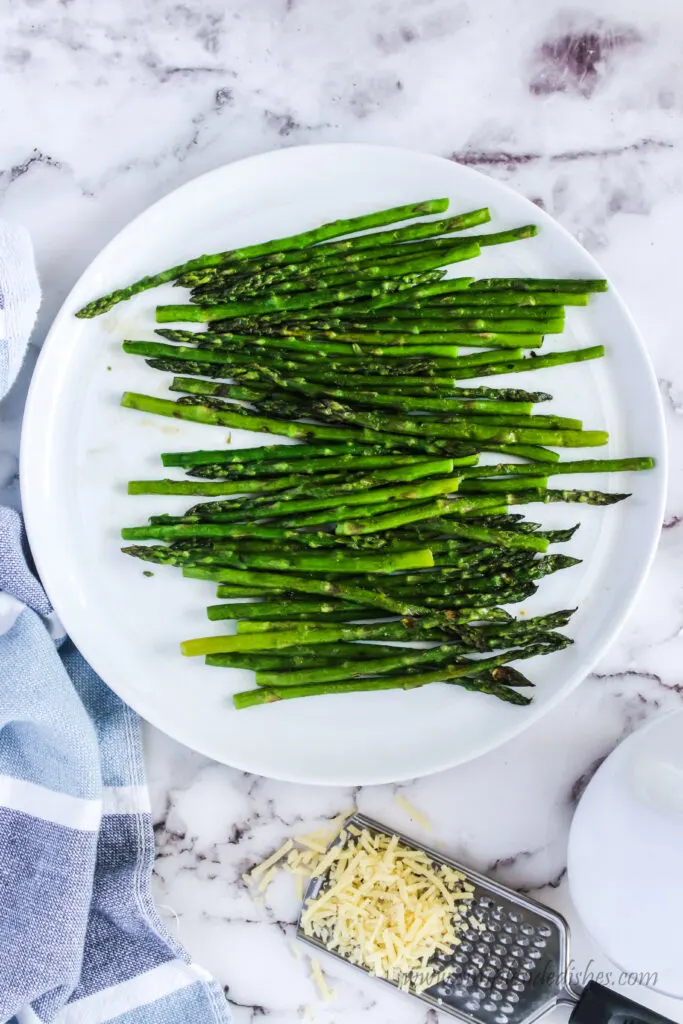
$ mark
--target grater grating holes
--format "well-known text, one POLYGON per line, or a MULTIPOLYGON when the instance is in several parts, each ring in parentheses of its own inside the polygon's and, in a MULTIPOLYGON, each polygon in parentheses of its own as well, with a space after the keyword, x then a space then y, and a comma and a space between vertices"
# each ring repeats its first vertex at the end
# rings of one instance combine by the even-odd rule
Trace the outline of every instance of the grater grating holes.
MULTIPOLYGON (((498 890, 493 882, 470 876, 473 887, 472 898, 467 908, 460 908, 458 943, 454 948, 436 957, 439 967, 451 973, 424 995, 424 999, 443 1012, 454 1014, 467 1024, 525 1024, 546 997, 552 998, 553 992, 538 971, 545 962, 554 966, 565 951, 562 919, 550 912, 546 918, 524 902, 524 897, 498 890), (537 975, 539 984, 529 984, 537 975)), ((445 860, 439 854, 426 850, 436 863, 445 860)), ((359 816, 359 827, 375 825, 359 816)), ((461 870, 468 876, 467 869, 446 860, 456 870, 461 870)), ((413 842, 400 836, 410 846, 413 842)))

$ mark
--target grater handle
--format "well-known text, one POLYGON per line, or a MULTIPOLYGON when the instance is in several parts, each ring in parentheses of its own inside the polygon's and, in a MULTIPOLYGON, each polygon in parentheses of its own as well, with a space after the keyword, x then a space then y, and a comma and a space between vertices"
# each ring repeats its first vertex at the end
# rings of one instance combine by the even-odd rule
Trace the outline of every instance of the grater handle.
POLYGON ((591 980, 586 986, 569 1019, 569 1024, 675 1024, 670 1019, 631 1000, 591 980))

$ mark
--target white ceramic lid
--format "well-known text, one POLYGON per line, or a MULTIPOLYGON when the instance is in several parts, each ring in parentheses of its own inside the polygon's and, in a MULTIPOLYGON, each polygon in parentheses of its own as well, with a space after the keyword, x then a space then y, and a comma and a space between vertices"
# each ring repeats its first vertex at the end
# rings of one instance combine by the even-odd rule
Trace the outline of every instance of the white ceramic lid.
POLYGON ((571 827, 568 856, 568 876, 571 895, 580 918, 599 947, 617 966, 626 971, 657 973, 652 988, 669 995, 683 997, 683 713, 675 712, 644 726, 617 747, 594 775, 579 804, 571 827))

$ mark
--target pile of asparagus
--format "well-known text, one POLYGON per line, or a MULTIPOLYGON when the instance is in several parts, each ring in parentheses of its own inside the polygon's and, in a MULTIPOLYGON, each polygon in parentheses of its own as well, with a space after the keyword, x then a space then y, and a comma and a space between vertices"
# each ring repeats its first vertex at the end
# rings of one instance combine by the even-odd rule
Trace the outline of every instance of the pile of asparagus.
POLYGON ((534 406, 553 397, 544 391, 457 385, 457 381, 561 365, 603 356, 603 346, 536 354, 547 336, 563 332, 566 306, 587 304, 590 294, 607 288, 603 280, 448 278, 447 267, 479 255, 481 248, 533 237, 534 225, 497 233, 458 235, 491 220, 487 208, 443 219, 449 201, 438 199, 326 224, 301 234, 191 260, 92 302, 77 315, 93 317, 138 293, 169 281, 191 289, 189 304, 157 306, 158 323, 210 323, 211 330, 160 329, 164 342, 124 340, 123 350, 174 376, 169 390, 182 396, 173 400, 126 392, 122 406, 184 420, 274 434, 304 443, 162 454, 162 464, 185 470, 186 478, 130 481, 130 494, 184 494, 215 499, 194 505, 182 516, 154 515, 145 526, 124 528, 125 553, 156 563, 180 566, 185 576, 215 582, 220 603, 207 608, 210 621, 237 619, 237 633, 184 641, 183 654, 204 655, 211 666, 253 668, 257 687, 233 697, 237 708, 302 696, 450 683, 522 705, 531 701, 521 690, 534 684, 509 662, 558 651, 572 641, 558 630, 568 624, 572 611, 516 620, 504 607, 531 598, 543 576, 576 565, 579 559, 547 552, 548 546, 569 541, 577 527, 548 531, 508 508, 528 503, 573 502, 607 506, 629 495, 549 487, 550 476, 652 469, 652 458, 562 460, 554 449, 600 446, 609 440, 604 430, 585 430, 577 419, 534 413, 534 406), (513 460, 480 463, 483 452, 513 460), (393 645, 408 641, 427 641, 426 649, 393 645), (408 226, 360 233, 409 220, 408 226))

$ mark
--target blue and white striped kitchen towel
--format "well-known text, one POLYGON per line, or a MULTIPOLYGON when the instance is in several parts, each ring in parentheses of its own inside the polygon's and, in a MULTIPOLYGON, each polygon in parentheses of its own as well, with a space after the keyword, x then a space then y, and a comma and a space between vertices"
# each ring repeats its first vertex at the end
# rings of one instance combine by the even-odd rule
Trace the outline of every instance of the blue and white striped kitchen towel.
MULTIPOLYGON (((221 988, 168 934, 152 903, 149 885, 155 852, 138 717, 107 688, 61 631, 44 591, 28 566, 22 524, 17 512, 0 507, 0 1020, 28 1024, 56 1021, 78 1024, 118 1021, 122 1024, 229 1024, 230 1014, 221 988)), ((27 233, 0 225, 0 399, 7 392, 21 364, 40 298, 27 233)))

